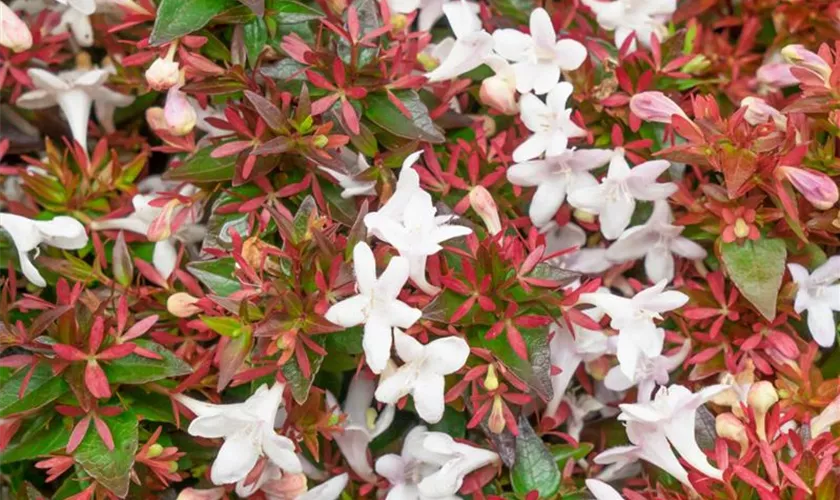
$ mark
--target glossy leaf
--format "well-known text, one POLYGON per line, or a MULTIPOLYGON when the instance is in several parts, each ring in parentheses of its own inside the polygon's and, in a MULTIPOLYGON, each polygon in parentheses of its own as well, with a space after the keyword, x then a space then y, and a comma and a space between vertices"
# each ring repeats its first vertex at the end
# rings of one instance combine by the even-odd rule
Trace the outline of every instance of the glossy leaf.
POLYGON ((228 181, 234 178, 237 155, 220 158, 213 158, 210 156, 216 146, 210 146, 202 149, 189 158, 182 164, 176 168, 168 170, 164 173, 164 178, 168 180, 186 182, 195 182, 195 183, 228 181))
POLYGON ((511 483, 516 494, 524 495, 533 490, 538 491, 540 498, 551 498, 560 489, 561 475, 554 457, 545 446, 542 440, 536 434, 527 419, 521 415, 518 422, 519 434, 516 438, 516 458, 510 473, 511 483))
POLYGON ((68 391, 69 387, 63 378, 54 376, 49 366, 45 364, 39 364, 26 385, 26 389, 21 398, 19 394, 20 388, 29 370, 28 366, 20 370, 0 387, 0 417, 3 417, 39 408, 49 403, 68 391))
POLYGON ((150 39, 151 45, 160 45, 203 28, 213 17, 238 4, 235 0, 162 0, 158 8, 157 15, 150 39))
POLYGON ((397 136, 408 139, 419 140, 436 144, 444 142, 445 138, 430 118, 428 110, 415 91, 397 91, 393 92, 413 116, 409 120, 388 98, 386 94, 379 92, 369 94, 365 101, 366 106, 364 113, 365 117, 379 127, 397 136))
POLYGON ((141 384, 167 378, 177 377, 191 373, 191 367, 179 358, 171 351, 154 342, 142 338, 132 341, 140 347, 160 355, 163 359, 153 359, 133 354, 104 364, 104 371, 110 383, 135 384, 141 384))
POLYGON ((223 258, 214 260, 195 262, 189 264, 187 268, 190 272, 194 276, 214 294, 225 297, 241 289, 239 281, 234 276, 235 262, 233 258, 223 258))
POLYGON ((129 487, 129 477, 138 446, 138 422, 136 416, 131 411, 124 411, 117 416, 103 418, 111 433, 115 446, 114 450, 110 451, 92 426, 74 453, 74 457, 77 463, 103 486, 119 497, 126 497, 129 487))
POLYGON ((736 243, 721 243, 721 254, 723 262, 730 277, 746 299, 750 301, 761 314, 769 320, 775 319, 777 298, 785 268, 786 250, 784 241, 780 239, 770 239, 763 236, 759 239, 754 241, 748 240, 741 244, 736 243))

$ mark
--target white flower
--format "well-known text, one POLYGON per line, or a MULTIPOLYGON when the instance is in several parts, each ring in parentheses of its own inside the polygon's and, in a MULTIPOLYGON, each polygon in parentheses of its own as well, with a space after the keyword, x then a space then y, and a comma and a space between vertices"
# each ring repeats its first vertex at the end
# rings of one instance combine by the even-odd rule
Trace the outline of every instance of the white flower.
POLYGON ((376 463, 376 472, 391 482, 391 487, 386 496, 386 500, 458 500, 457 492, 462 486, 464 477, 471 472, 499 461, 499 456, 494 452, 459 443, 446 434, 438 432, 428 432, 424 426, 417 426, 410 431, 404 441, 401 455, 390 454, 380 457, 376 463))
POLYGON ((587 479, 585 482, 586 486, 595 498, 597 500, 625 500, 616 490, 606 483, 596 479, 587 479))
POLYGON ((557 257, 552 260, 562 268, 586 274, 597 274, 605 271, 612 265, 606 257, 606 248, 585 248, 587 238, 585 231, 574 223, 568 223, 561 227, 549 227, 545 234, 546 242, 546 256, 559 251, 576 247, 579 249, 557 257))
POLYGON ((346 199, 356 196, 361 196, 376 195, 375 189, 376 181, 363 179, 363 175, 370 167, 365 157, 362 153, 358 153, 356 160, 347 167, 348 173, 340 172, 334 169, 321 166, 317 168, 328 173, 337 180, 342 189, 341 197, 346 199))
MULTIPOLYGON (((406 157, 402 164, 399 178, 394 192, 385 204, 377 212, 380 216, 387 217, 402 224, 407 207, 416 193, 425 193, 420 186, 420 181, 419 176, 412 166, 422 154, 422 151, 416 151, 406 157)), ((375 229, 370 232, 378 238, 382 239, 375 229)))
POLYGON ((431 196, 427 192, 419 191, 410 198, 403 214, 401 223, 378 212, 373 212, 366 215, 364 221, 369 230, 379 238, 395 247, 409 262, 409 274, 413 282, 422 290, 431 295, 436 293, 440 290, 426 281, 425 272, 427 257, 435 254, 442 250, 440 243, 453 238, 470 234, 472 230, 467 227, 447 224, 453 216, 436 216, 437 210, 432 204, 431 196))
POLYGON ((302 471, 300 461, 296 455, 294 443, 286 437, 278 435, 274 429, 275 419, 282 401, 284 385, 276 382, 270 390, 264 383, 244 403, 216 405, 202 402, 180 394, 174 398, 195 413, 196 417, 190 424, 188 431, 193 436, 209 438, 224 438, 224 442, 211 468, 210 480, 216 485, 233 483, 244 480, 261 456, 266 456, 273 464, 290 473, 298 473, 302 471))
POLYGON ((464 0, 443 4, 442 9, 456 38, 451 50, 447 56, 440 65, 426 75, 430 82, 449 80, 480 66, 491 52, 493 47, 493 37, 482 28, 482 24, 474 9, 464 0))
POLYGON ((375 393, 376 400, 388 404, 395 404, 403 397, 409 394, 413 396, 415 407, 419 416, 428 423, 437 423, 442 418, 444 410, 444 376, 455 372, 464 366, 470 352, 469 346, 464 339, 457 337, 440 338, 425 345, 420 344, 417 340, 395 328, 394 333, 394 342, 397 353, 404 364, 393 373, 381 379, 375 393))
MULTIPOLYGON (((570 332, 566 322, 561 320, 560 324, 552 323, 549 332, 551 340, 549 345, 551 365, 561 370, 556 374, 551 376, 551 381, 553 392, 553 397, 547 406, 546 414, 552 416, 556 413, 574 374, 581 362, 594 360, 605 354, 614 352, 615 347, 607 336, 596 330, 591 330, 572 323, 574 335, 570 332)), ((602 318, 603 312, 596 308, 590 308, 582 312, 596 322, 602 318)))
POLYGON ((607 164, 613 155, 613 151, 596 149, 569 149, 556 156, 549 156, 544 159, 533 160, 515 164, 507 170, 507 178, 511 183, 521 186, 537 186, 536 191, 530 205, 529 214, 534 226, 543 227, 550 222, 565 200, 568 194, 585 187, 597 186, 598 182, 590 171, 607 164))
POLYGON ((637 398, 639 402, 645 402, 650 400, 656 385, 667 385, 669 381, 669 374, 680 366, 691 351, 691 343, 687 338, 680 349, 671 356, 659 355, 649 359, 644 354, 640 355, 633 377, 628 377, 619 366, 614 367, 607 373, 604 383, 607 388, 614 391, 624 391, 638 385, 638 394, 637 398))
MULTIPOLYGON (((448 3, 456 3, 458 2, 447 2, 444 0, 388 0, 388 5, 393 12, 404 14, 409 14, 419 9, 418 22, 418 30, 422 32, 429 32, 434 25, 444 14, 444 5, 448 3)), ((479 9, 478 4, 471 2, 467 2, 468 8, 477 14, 479 9)))
POLYGON ((409 276, 409 261, 402 257, 393 257, 380 277, 376 278, 376 264, 372 249, 364 242, 359 242, 353 249, 354 267, 359 294, 335 304, 324 314, 328 321, 346 328, 364 323, 363 347, 368 365, 374 373, 380 373, 385 367, 390 357, 393 327, 407 328, 413 325, 421 316, 422 312, 396 299, 409 276))
POLYGON ((13 10, 21 9, 33 15, 45 10, 53 14, 60 13, 60 19, 48 33, 55 35, 71 31, 76 42, 81 47, 91 47, 94 41, 93 30, 90 18, 97 10, 99 6, 107 6, 110 2, 103 0, 99 2, 95 0, 55 0, 61 5, 57 7, 54 3, 43 0, 15 0, 10 5, 13 10))
POLYGON ((664 160, 648 161, 631 168, 624 157, 622 148, 617 148, 611 160, 607 174, 600 185, 578 189, 569 195, 569 201, 573 206, 599 214, 601 231, 605 238, 612 240, 618 238, 629 224, 636 206, 636 200, 652 201, 665 199, 677 190, 675 183, 657 183, 656 179, 669 168, 669 162, 664 160))
POLYGON ((531 11, 530 22, 530 36, 515 29, 500 29, 493 32, 494 50, 503 57, 516 63, 513 66, 516 76, 516 88, 520 93, 533 92, 538 95, 544 94, 552 89, 560 79, 562 70, 573 70, 578 68, 587 57, 587 51, 581 43, 571 39, 557 40, 556 33, 548 13, 542 7, 531 11))
POLYGON ((711 466, 695 440, 695 420, 697 408, 725 388, 721 386, 707 387, 695 394, 681 385, 673 385, 667 388, 660 388, 652 402, 619 405, 622 411, 618 418, 626 423, 626 431, 632 445, 616 447, 605 451, 595 458, 595 462, 600 464, 621 463, 631 463, 639 459, 644 460, 664 470, 686 485, 690 486, 687 473, 673 452, 671 445, 683 459, 700 472, 712 478, 721 479, 722 471, 711 466))
POLYGON ((835 284, 840 277, 840 256, 834 256, 815 270, 810 275, 805 267, 794 263, 787 266, 798 289, 795 299, 794 309, 798 314, 806 310, 808 314, 807 321, 809 330, 814 340, 822 347, 829 347, 834 345, 836 337, 836 323, 834 317, 834 311, 840 311, 840 285, 835 284))
POLYGON ((533 94, 524 94, 520 100, 520 116, 523 122, 533 134, 513 151, 513 160, 517 162, 523 162, 537 157, 545 152, 547 156, 556 156, 562 154, 567 148, 569 138, 582 137, 586 135, 586 131, 574 124, 571 120, 572 110, 566 108, 567 102, 573 91, 572 85, 567 82, 560 82, 549 91, 545 103, 533 94))
POLYGON ((611 318, 611 326, 619 331, 617 346, 617 355, 621 369, 628 378, 634 378, 640 357, 653 358, 661 354, 664 341, 664 330, 654 325, 654 319, 661 319, 661 313, 679 308, 688 301, 688 296, 678 291, 663 291, 668 282, 662 280, 653 286, 641 291, 631 298, 618 297, 608 292, 601 292, 582 294, 579 300, 583 303, 589 303, 603 309, 611 318))
MULTIPOLYGON (((387 405, 377 418, 376 412, 371 406, 373 399, 376 385, 374 381, 360 373, 351 381, 344 404, 343 411, 346 416, 342 432, 333 436, 339 448, 353 471, 366 481, 375 483, 376 477, 368 459, 368 446, 373 439, 389 428, 394 418, 395 412, 395 405, 387 405)), ((333 413, 338 417, 341 413, 334 396, 328 390, 327 395, 327 405, 333 409, 333 413)))
MULTIPOLYGON (((131 199, 135 211, 127 217, 94 221, 90 224, 92 230, 124 230, 143 235, 156 242, 153 253, 153 263, 155 268, 164 279, 168 279, 176 267, 178 254, 176 243, 180 241, 186 243, 193 243, 203 239, 205 232, 204 227, 196 223, 198 219, 198 207, 189 207, 190 212, 173 236, 168 230, 164 232, 162 239, 149 232, 155 220, 167 213, 171 220, 176 215, 167 207, 156 207, 149 204, 157 198, 158 194, 154 192, 150 194, 137 194, 131 199)), ((180 195, 191 196, 197 188, 191 185, 186 185, 180 189, 180 195)), ((162 191, 168 187, 160 186, 162 191)))
POLYGON ((29 91, 18 98, 16 105, 26 109, 43 109, 58 105, 64 114, 74 138, 86 151, 87 147, 87 131, 91 105, 96 103, 97 118, 103 123, 112 123, 114 107, 123 107, 133 103, 133 97, 124 95, 109 89, 105 85, 109 75, 106 69, 78 70, 62 72, 56 76, 44 70, 33 68, 27 71, 37 90, 29 91))
POLYGON ((568 405, 570 412, 565 422, 567 429, 566 433, 576 440, 580 440, 581 433, 584 427, 586 418, 591 414, 595 413, 599 413, 607 407, 596 398, 582 392, 580 395, 568 394, 562 399, 568 405))
POLYGON ((494 72, 494 75, 483 80, 480 88, 479 97, 482 103, 506 115, 515 115, 519 113, 519 107, 516 96, 516 76, 514 68, 503 58, 496 56, 489 56, 485 62, 494 72))
POLYGON ((9 48, 14 52, 20 52, 29 49, 32 45, 32 36, 26 23, 18 17, 16 13, 8 6, 4 3, 0 3, 0 45, 9 48))
POLYGON ((747 108, 744 117, 745 121, 754 126, 766 124, 771 118, 778 130, 785 130, 787 125, 787 119, 785 115, 762 99, 758 97, 749 96, 742 99, 740 104, 741 108, 747 108))
MULTIPOLYGON (((650 40, 652 35, 661 41, 667 33, 666 24, 676 9, 676 0, 618 0, 610 2, 604 2, 596 0, 583 0, 584 5, 588 6, 596 15, 596 19, 599 25, 606 30, 615 31, 615 44, 619 49, 628 37, 635 32, 637 41, 646 47, 650 47, 650 40)), ((635 50, 635 43, 631 45, 631 50, 635 50)))
POLYGON ((46 286, 46 282, 31 261, 29 256, 29 252, 37 249, 40 244, 44 244, 58 248, 72 250, 83 248, 88 243, 88 237, 82 224, 74 218, 65 216, 58 216, 49 221, 37 221, 13 214, 0 213, 0 228, 8 234, 17 251, 22 272, 31 283, 41 287, 46 286))
POLYGON ((700 260, 705 258, 707 254, 702 247, 690 239, 680 236, 685 227, 672 225, 672 215, 671 210, 667 202, 661 199, 655 202, 653 213, 645 224, 627 229, 609 248, 606 253, 607 258, 616 263, 621 263, 645 257, 645 271, 648 278, 651 282, 658 282, 662 280, 669 282, 674 278, 675 263, 674 258, 678 256, 693 260, 700 260))

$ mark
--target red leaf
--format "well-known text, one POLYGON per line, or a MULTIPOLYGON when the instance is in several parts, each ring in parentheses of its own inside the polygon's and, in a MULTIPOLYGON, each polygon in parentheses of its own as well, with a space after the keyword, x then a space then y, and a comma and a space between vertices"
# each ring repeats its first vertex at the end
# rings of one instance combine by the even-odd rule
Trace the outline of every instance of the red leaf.
POLYGON ((511 347, 520 358, 527 361, 528 359, 528 355, 527 346, 519 331, 513 325, 509 325, 507 329, 507 338, 511 347))
POLYGON ((97 398, 110 398, 111 392, 107 378, 100 365, 94 360, 89 360, 85 368, 84 375, 85 385, 93 396, 97 398))
POLYGON ((65 360, 70 361, 81 361, 87 359, 88 355, 76 348, 72 346, 61 344, 56 344, 52 346, 52 347, 57 356, 65 360))
POLYGON ((77 448, 85 436, 89 427, 91 416, 86 416, 78 422, 71 433, 70 437, 66 446, 66 453, 72 453, 77 448))
POLYGON ((342 99, 341 102, 342 116, 349 129, 354 135, 358 135, 360 132, 360 124, 359 119, 351 103, 347 99, 342 99))
POLYGON ((113 451, 115 446, 112 435, 108 427, 104 421, 98 417, 94 415, 94 422, 97 432, 108 449, 108 450, 113 451))
POLYGON ((122 358, 132 353, 135 349, 135 345, 131 343, 124 343, 115 345, 108 348, 103 351, 96 356, 98 360, 113 360, 122 358))
POLYGON ((722 157, 721 166, 724 176, 727 192, 730 198, 738 198, 738 192, 756 171, 757 167, 757 159, 755 153, 744 149, 731 149, 728 151, 724 151, 722 157))

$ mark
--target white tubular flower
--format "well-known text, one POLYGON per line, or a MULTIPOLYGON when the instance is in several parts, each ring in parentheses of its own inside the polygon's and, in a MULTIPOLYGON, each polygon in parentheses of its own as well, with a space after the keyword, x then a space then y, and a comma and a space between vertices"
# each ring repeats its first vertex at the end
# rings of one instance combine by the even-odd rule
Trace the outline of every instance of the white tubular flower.
POLYGON ((586 131, 574 124, 571 119, 572 110, 567 108, 567 102, 573 91, 572 85, 567 82, 560 82, 549 91, 545 102, 533 94, 524 94, 520 100, 520 117, 525 125, 533 134, 513 151, 513 161, 522 162, 536 158, 544 153, 548 156, 557 156, 566 152, 569 138, 582 137, 586 135, 586 131))
POLYGON ((836 284, 840 277, 840 256, 833 256, 810 274, 805 267, 794 263, 788 264, 788 268, 798 289, 795 299, 794 308, 797 313, 807 312, 807 320, 808 328, 814 340, 822 347, 831 347, 836 341, 836 323, 834 317, 834 311, 840 311, 840 285, 836 284))

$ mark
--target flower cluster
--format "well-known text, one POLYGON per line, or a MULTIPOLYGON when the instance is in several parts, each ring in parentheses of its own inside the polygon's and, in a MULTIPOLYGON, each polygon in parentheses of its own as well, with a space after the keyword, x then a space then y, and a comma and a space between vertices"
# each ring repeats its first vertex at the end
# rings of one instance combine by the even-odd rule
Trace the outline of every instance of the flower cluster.
POLYGON ((0 4, 0 474, 10 498, 99 499, 438 500, 835 498, 840 495, 840 381, 836 312, 840 312, 840 155, 840 9, 835 1, 597 0, 538 2, 523 0, 16 0, 0 4))

